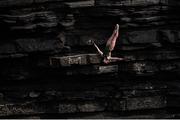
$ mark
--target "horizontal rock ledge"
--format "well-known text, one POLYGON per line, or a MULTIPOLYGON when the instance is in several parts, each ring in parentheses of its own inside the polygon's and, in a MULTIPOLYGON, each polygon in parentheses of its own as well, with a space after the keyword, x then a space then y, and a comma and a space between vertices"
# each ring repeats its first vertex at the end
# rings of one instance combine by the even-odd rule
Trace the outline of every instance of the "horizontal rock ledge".
POLYGON ((55 66, 55 67, 59 66, 68 67, 66 66, 77 65, 82 65, 93 64, 97 64, 101 62, 101 57, 97 54, 79 54, 77 55, 67 56, 57 57, 59 56, 55 57, 57 56, 53 57, 50 57, 50 66, 55 66))
POLYGON ((19 104, 15 103, 3 104, 0 105, 1 113, 0 111, 0 116, 20 115, 24 115, 41 114, 56 113, 60 114, 71 113, 85 113, 98 112, 102 112, 107 110, 114 111, 121 111, 138 110, 151 109, 155 109, 164 108, 166 105, 166 99, 162 96, 161 95, 159 96, 139 97, 123 99, 114 99, 111 101, 106 100, 100 101, 86 101, 76 102, 78 101, 60 102, 62 101, 51 103, 53 102, 28 102, 19 104))
POLYGON ((81 7, 85 7, 94 6, 94 0, 82 0, 84 1, 80 0, 76 1, 70 0, 72 1, 60 0, 1 0, 0 3, 0 7, 5 7, 20 6, 26 6, 34 4, 43 3, 54 3, 52 2, 56 3, 63 4, 67 5, 71 8, 81 7))

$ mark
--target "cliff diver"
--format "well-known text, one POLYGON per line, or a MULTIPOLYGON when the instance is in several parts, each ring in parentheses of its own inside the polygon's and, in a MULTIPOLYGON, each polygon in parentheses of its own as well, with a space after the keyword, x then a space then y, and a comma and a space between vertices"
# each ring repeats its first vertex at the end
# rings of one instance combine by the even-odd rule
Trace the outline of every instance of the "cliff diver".
POLYGON ((103 58, 103 63, 107 64, 111 62, 113 62, 125 60, 124 58, 115 57, 111 57, 111 52, 113 51, 116 44, 116 41, 118 37, 119 33, 119 26, 120 25, 116 24, 115 28, 112 34, 108 40, 106 44, 106 46, 104 50, 103 49, 103 53, 99 48, 95 43, 96 42, 92 41, 93 43, 93 44, 102 58, 103 58))

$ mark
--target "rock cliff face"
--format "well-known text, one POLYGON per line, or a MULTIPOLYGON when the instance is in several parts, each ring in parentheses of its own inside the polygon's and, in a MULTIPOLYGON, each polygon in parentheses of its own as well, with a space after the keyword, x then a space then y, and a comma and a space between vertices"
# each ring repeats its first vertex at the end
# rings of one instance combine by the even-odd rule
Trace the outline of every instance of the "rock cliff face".
POLYGON ((179 111, 180 85, 180 56, 179 52, 180 46, 180 18, 179 14, 180 10, 180 2, 177 0, 75 0, 0 0, 0 30, 1 34, 0 47, 0 106, 0 117, 3 118, 179 118, 180 113, 179 111), (90 40, 94 40, 102 49, 112 32, 116 23, 120 24, 120 34, 114 51, 112 56, 121 56, 130 60, 105 65, 101 63, 101 58, 96 54, 97 52, 90 42, 90 40))

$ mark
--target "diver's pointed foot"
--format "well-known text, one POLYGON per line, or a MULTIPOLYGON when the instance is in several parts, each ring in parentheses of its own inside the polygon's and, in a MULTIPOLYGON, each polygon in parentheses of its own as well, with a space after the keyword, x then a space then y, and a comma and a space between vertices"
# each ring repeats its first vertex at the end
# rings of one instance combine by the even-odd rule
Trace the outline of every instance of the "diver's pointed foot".
POLYGON ((119 24, 116 24, 116 30, 119 30, 119 24))

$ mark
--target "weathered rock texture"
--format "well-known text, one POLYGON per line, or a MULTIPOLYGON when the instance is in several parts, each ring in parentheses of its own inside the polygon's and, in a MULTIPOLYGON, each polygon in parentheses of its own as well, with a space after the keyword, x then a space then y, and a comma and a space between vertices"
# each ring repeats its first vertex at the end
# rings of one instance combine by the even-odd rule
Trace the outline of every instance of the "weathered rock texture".
POLYGON ((180 18, 179 14, 180 10, 180 2, 177 0, 75 0, 0 0, 0 30, 1 34, 0 49, 0 118, 179 118, 180 113, 179 108, 180 90, 180 51, 180 18), (117 22, 120 26, 120 34, 113 56, 121 56, 129 60, 105 65, 101 63, 101 58, 97 55, 95 49, 89 40, 94 40, 102 49, 105 45, 106 41, 113 31, 114 27, 117 22))

